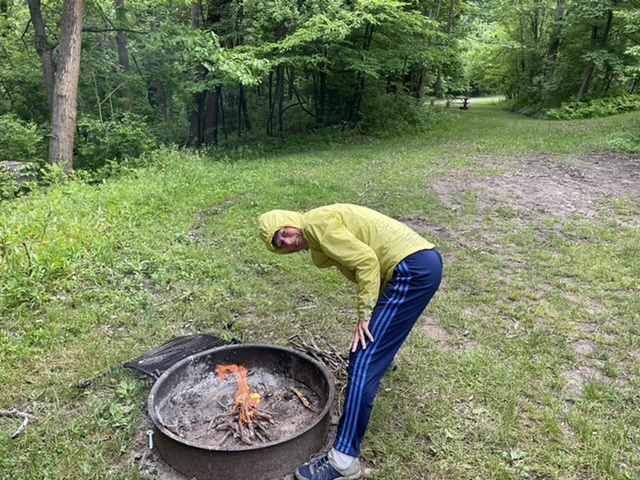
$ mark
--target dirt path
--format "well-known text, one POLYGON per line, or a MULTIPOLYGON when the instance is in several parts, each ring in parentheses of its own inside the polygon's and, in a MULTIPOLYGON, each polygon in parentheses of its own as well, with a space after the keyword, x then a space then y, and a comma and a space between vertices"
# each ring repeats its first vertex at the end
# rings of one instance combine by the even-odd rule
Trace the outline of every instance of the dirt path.
MULTIPOLYGON (((448 179, 436 182, 433 186, 443 204, 454 209, 460 207, 459 199, 465 194, 473 193, 480 205, 489 208, 507 207, 523 210, 532 210, 564 221, 575 214, 592 218, 612 209, 608 202, 626 197, 637 202, 640 198, 640 158, 627 155, 609 154, 580 156, 571 155, 563 156, 537 155, 523 156, 507 159, 479 158, 477 168, 495 168, 503 171, 494 177, 461 172, 448 179)), ((621 220, 639 226, 637 213, 621 220)))

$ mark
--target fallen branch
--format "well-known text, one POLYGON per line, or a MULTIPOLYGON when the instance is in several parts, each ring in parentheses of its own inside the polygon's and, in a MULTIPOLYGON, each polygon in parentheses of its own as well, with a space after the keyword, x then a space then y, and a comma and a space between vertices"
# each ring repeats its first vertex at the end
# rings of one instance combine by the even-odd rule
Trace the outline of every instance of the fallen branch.
POLYGON ((14 407, 13 409, 9 410, 0 410, 0 417, 19 418, 23 418, 23 421, 21 425, 10 438, 14 439, 23 433, 30 420, 36 420, 36 417, 30 414, 16 410, 14 407))
POLYGON ((305 341, 300 335, 296 334, 289 338, 294 347, 306 353, 329 368, 339 385, 346 383, 346 375, 348 364, 348 360, 347 356, 339 352, 335 346, 331 345, 325 349, 319 347, 316 343, 313 338, 305 341))

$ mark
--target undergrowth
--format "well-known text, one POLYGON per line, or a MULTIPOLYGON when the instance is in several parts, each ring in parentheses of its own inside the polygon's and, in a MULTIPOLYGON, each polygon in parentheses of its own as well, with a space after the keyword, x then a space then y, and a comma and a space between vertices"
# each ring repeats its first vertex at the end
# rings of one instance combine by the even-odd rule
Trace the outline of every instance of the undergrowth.
POLYGON ((614 97, 597 99, 589 101, 577 101, 566 103, 560 107, 547 110, 546 115, 549 118, 555 120, 568 120, 592 118, 611 116, 640 110, 640 95, 623 95, 614 97))

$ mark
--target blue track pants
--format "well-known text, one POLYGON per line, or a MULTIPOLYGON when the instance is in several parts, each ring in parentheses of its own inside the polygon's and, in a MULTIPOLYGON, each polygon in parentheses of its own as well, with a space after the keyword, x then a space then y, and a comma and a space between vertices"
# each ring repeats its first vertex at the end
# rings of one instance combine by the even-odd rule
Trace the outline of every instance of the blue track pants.
POLYGON ((369 327, 375 341, 367 342, 367 349, 360 348, 349 356, 348 379, 345 401, 334 446, 339 451, 348 455, 357 456, 368 425, 374 401, 382 378, 414 325, 438 289, 442 276, 442 259, 436 249, 420 251, 407 257, 396 266, 393 277, 389 282, 374 309, 369 327))

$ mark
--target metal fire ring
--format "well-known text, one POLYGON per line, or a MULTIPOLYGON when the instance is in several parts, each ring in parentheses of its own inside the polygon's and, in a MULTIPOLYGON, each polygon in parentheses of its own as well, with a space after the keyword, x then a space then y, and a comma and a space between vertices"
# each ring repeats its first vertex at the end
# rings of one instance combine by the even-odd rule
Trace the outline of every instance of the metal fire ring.
POLYGON ((291 473, 311 456, 324 448, 330 424, 330 413, 334 395, 333 377, 325 366, 302 352, 285 347, 255 344, 240 344, 216 348, 195 354, 177 363, 161 375, 153 386, 148 399, 148 411, 154 425, 154 446, 164 461, 177 471, 198 480, 269 480, 291 473), (158 415, 158 404, 173 392, 172 388, 188 374, 188 370, 203 363, 213 371, 215 366, 232 363, 241 364, 249 368, 264 368, 279 372, 301 382, 321 398, 322 408, 313 421, 294 435, 280 440, 245 446, 228 448, 219 446, 201 445, 181 437, 166 429, 158 415))

